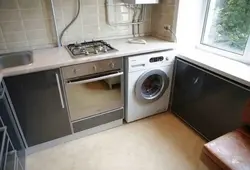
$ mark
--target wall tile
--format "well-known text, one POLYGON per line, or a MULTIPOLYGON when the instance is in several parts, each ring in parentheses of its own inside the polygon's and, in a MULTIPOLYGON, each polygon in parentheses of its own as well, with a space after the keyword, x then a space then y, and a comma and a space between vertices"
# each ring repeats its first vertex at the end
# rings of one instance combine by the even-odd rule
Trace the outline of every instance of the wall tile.
POLYGON ((6 43, 6 44, 8 51, 9 52, 22 51, 31 49, 30 48, 30 47, 27 41, 22 41, 24 42, 20 42, 6 43))
MULTIPOLYGON (((54 25, 52 18, 52 11, 51 4, 50 0, 0 0, 0 43, 4 44, 5 49, 3 50, 0 49, 0 53, 5 52, 10 52, 14 51, 31 49, 48 47, 55 46, 56 42, 56 35, 54 25)), ((54 0, 57 4, 61 2, 61 0, 54 0)), ((64 27, 64 25, 61 26, 64 27)))
MULTIPOLYGON (((56 35, 52 15, 50 0, 0 0, 0 42, 5 49, 1 49, 0 53, 4 51, 13 51, 29 49, 34 49, 55 46, 56 42, 56 35), (1 35, 2 31, 4 35, 1 35)), ((78 19, 75 22, 65 33, 63 40, 64 43, 102 38, 102 39, 128 36, 132 36, 132 26, 111 26, 107 24, 105 0, 81 0, 81 12, 78 19)), ((76 8, 77 0, 54 0, 56 21, 59 33, 60 33, 76 14, 76 8)), ((124 6, 120 6, 112 9, 113 13, 111 16, 115 16, 113 21, 125 22, 130 21, 132 16, 132 11, 124 6)), ((153 13, 151 9, 153 5, 147 5, 146 23, 140 26, 140 32, 143 34, 151 34, 151 17, 153 13)), ((113 0, 117 3, 122 4, 122 0, 113 0)), ((168 0, 169 5, 172 4, 171 0, 168 0)))
POLYGON ((17 21, 13 22, 1 22, 0 25, 3 32, 3 33, 17 31, 21 31, 23 30, 23 26, 21 21, 17 21))
POLYGON ((27 20, 25 21, 24 22, 24 26, 26 30, 30 30, 41 29, 45 29, 45 24, 44 20, 27 20))
POLYGON ((22 42, 27 40, 26 35, 24 31, 20 31, 16 32, 6 33, 4 35, 5 42, 9 43, 10 42, 22 42))
MULTIPOLYGON (((70 30, 65 33, 65 38, 63 38, 63 43, 67 44, 67 41, 74 41, 78 41, 81 39, 91 39, 91 37, 95 39, 115 38, 116 37, 132 36, 132 26, 111 26, 107 24, 107 18, 106 13, 107 13, 105 5, 105 0, 81 0, 81 13, 79 17, 76 21, 70 28, 70 30), (78 31, 80 34, 76 35, 78 31)), ((57 12, 56 11, 57 24, 60 30, 64 29, 62 27, 69 23, 75 15, 76 11, 76 6, 77 0, 63 0, 56 2, 59 4, 56 8, 57 12)), ((108 6, 111 12, 110 16, 112 17, 112 21, 123 22, 132 22, 132 10, 124 6, 108 6)), ((146 10, 147 12, 145 20, 147 24, 141 26, 140 30, 142 35, 145 33, 150 34, 151 30, 151 9, 152 5, 146 5, 146 10)), ((122 4, 122 0, 114 0, 114 2, 122 4)))
POLYGON ((40 8, 41 9, 37 8, 39 9, 25 9, 21 10, 22 19, 24 20, 37 19, 42 19, 44 18, 42 9, 40 8))
POLYGON ((0 9, 17 9, 18 5, 16 0, 0 0, 0 9))
POLYGON ((21 17, 19 11, 17 10, 0 10, 0 22, 4 22, 15 21, 20 21, 21 17))
POLYGON ((5 42, 4 37, 2 34, 2 31, 0 29, 0 43, 4 43, 5 42))
POLYGON ((31 31, 26 31, 27 35, 27 39, 30 41, 37 39, 43 39, 47 37, 47 33, 46 30, 29 30, 31 31))
POLYGON ((81 4, 84 6, 93 5, 93 6, 97 6, 98 4, 98 0, 81 0, 81 4))
POLYGON ((6 49, 7 51, 7 47, 5 43, 0 43, 0 51, 1 49, 4 53, 6 49))
POLYGON ((62 7, 62 0, 53 0, 54 6, 55 8, 60 7, 62 7))
POLYGON ((154 5, 152 9, 152 15, 151 13, 152 18, 151 21, 152 29, 152 34, 155 36, 171 41, 173 41, 173 36, 170 32, 165 30, 164 27, 164 25, 169 25, 172 27, 172 31, 175 32, 176 30, 177 15, 176 17, 177 12, 176 9, 177 11, 178 0, 162 0, 160 4, 154 5))
POLYGON ((41 6, 41 0, 18 0, 19 6, 21 9, 36 8, 42 7, 41 6))

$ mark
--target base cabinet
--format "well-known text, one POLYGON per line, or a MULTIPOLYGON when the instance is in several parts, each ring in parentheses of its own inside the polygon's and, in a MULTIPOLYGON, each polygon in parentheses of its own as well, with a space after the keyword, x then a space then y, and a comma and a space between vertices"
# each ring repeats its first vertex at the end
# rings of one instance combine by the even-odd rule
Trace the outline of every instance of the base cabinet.
POLYGON ((54 69, 56 70, 52 70, 28 74, 11 77, 7 77, 5 81, 15 109, 28 146, 32 146, 56 139, 68 135, 72 133, 70 124, 67 106, 63 89, 62 81, 59 69, 54 69))
POLYGON ((241 126, 243 122, 242 121, 242 112, 246 104, 250 99, 250 90, 243 86, 208 71, 199 67, 182 60, 183 59, 177 59, 175 64, 174 82, 171 109, 171 111, 177 115, 197 131, 208 140, 212 140, 241 126))

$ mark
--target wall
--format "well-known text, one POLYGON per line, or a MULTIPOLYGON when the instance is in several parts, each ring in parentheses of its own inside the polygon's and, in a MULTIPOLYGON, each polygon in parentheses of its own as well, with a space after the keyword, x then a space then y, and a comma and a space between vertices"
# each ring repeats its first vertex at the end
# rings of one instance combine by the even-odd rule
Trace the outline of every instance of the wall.
MULTIPOLYGON (((107 18, 106 13, 105 4, 104 6, 105 0, 81 0, 81 12, 78 19, 76 21, 69 29, 65 34, 63 38, 63 44, 71 43, 76 41, 80 42, 84 40, 101 39, 113 38, 124 37, 132 36, 132 30, 131 25, 121 26, 111 26, 106 23, 107 18)), ((77 0, 54 0, 55 4, 56 17, 59 33, 60 34, 63 29, 70 21, 76 13, 76 6, 77 0)), ((111 16, 117 16, 113 19, 120 22, 132 21, 131 19, 132 15, 132 11, 127 9, 129 8, 123 6, 119 6, 115 7, 110 5, 111 16)), ((146 22, 140 28, 140 32, 143 34, 151 34, 151 6, 147 4, 146 11, 146 22)), ((114 3, 119 4, 122 2, 119 0, 114 0, 114 3)))
MULTIPOLYGON (((56 46, 56 36, 52 16, 52 10, 50 4, 50 0, 0 0, 0 53, 50 47, 56 46)), ((132 36, 132 26, 111 26, 106 23, 107 18, 104 4, 105 0, 81 0, 81 12, 79 17, 69 30, 65 34, 63 41, 64 44, 79 41, 95 39, 101 39, 127 37, 132 36)), ((146 23, 140 26, 140 34, 153 35, 168 40, 173 38, 169 32, 163 29, 164 23, 172 26, 174 32, 176 29, 176 22, 178 7, 178 0, 162 0, 160 4, 154 5, 147 5, 146 10, 146 23)), ((59 34, 65 26, 70 22, 76 11, 76 6, 77 0, 54 0, 56 18, 59 34)), ((122 21, 131 20, 132 12, 122 5, 115 8, 110 6, 111 11, 113 11, 116 21, 122 21)), ((118 3, 122 2, 119 0, 114 0, 114 2, 118 3)))
MULTIPOLYGON (((56 36, 51 7, 50 0, 0 0, 0 53, 44 48, 57 46, 56 36)), ((79 41, 98 39, 116 38, 132 36, 132 26, 109 26, 106 22, 106 12, 104 4, 105 0, 81 0, 81 12, 79 17, 66 33, 63 39, 64 44, 79 41)), ((71 21, 76 12, 76 6, 77 0, 54 0, 56 18, 56 22, 58 26, 59 34, 65 26, 71 21)), ((115 8, 110 6, 113 16, 118 16, 114 19, 117 21, 121 21, 131 20, 132 14, 131 10, 129 10, 124 6, 119 6, 115 8)), ((147 4, 146 13, 146 23, 140 26, 140 30, 141 34, 151 34, 151 6, 147 4)), ((120 3, 120 0, 113 0, 117 3, 120 3)))
POLYGON ((18 51, 22 50, 42 48, 55 46, 55 34, 52 17, 51 11, 50 0, 0 0, 0 53, 3 53, 13 51, 18 51))
POLYGON ((179 0, 161 0, 159 4, 155 5, 153 5, 152 12, 152 35, 169 41, 174 41, 174 37, 170 32, 163 29, 164 25, 170 25, 173 32, 175 33, 176 31, 177 16, 178 12, 179 0))
POLYGON ((202 30, 202 26, 201 21, 202 23, 203 14, 206 9, 204 7, 206 6, 202 4, 207 2, 206 1, 196 0, 192 0, 188 1, 184 0, 180 0, 179 5, 179 9, 177 26, 177 30, 178 44, 183 48, 193 48, 197 45, 200 40, 201 30, 202 30))

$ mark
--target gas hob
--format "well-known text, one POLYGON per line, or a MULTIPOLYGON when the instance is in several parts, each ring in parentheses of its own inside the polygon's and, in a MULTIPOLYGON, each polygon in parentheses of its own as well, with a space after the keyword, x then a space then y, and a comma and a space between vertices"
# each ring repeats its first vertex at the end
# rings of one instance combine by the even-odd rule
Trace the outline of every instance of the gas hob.
POLYGON ((93 41, 86 42, 86 41, 82 43, 78 43, 72 44, 67 45, 66 48, 70 54, 72 58, 79 58, 89 56, 95 56, 101 54, 109 53, 117 51, 115 48, 114 48, 109 44, 102 40, 96 41, 93 40, 93 41))

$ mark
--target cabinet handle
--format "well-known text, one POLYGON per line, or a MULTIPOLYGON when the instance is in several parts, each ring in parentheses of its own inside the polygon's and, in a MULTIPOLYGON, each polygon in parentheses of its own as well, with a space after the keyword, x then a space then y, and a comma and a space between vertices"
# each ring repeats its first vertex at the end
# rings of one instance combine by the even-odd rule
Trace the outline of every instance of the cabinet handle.
POLYGON ((57 82, 58 89, 60 97, 61 103, 63 110, 65 107, 63 97, 60 83, 59 78, 59 76, 56 72, 55 74, 57 82))

